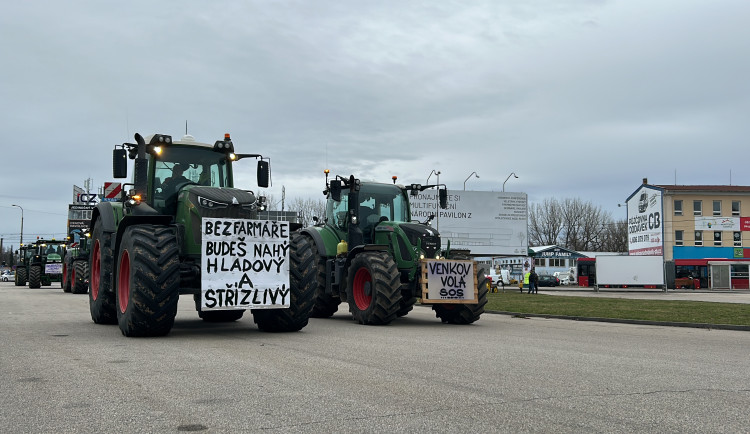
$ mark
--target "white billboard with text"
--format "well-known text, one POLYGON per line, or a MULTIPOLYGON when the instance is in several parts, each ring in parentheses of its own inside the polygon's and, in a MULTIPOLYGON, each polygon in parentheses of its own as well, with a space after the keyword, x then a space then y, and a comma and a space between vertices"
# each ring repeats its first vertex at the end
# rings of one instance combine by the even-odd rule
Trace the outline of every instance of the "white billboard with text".
POLYGON ((448 209, 439 209, 437 190, 425 190, 415 197, 410 195, 412 220, 425 221, 432 215, 436 215, 431 225, 440 232, 444 249, 449 241, 452 248, 470 250, 473 255, 486 256, 503 255, 526 256, 528 248, 528 201, 526 193, 505 192, 461 191, 448 190, 448 209))

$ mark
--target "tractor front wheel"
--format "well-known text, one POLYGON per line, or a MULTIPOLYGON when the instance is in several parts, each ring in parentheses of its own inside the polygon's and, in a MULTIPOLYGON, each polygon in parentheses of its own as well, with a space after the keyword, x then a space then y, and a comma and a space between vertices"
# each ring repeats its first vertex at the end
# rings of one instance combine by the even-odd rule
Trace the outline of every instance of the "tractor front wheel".
POLYGON ((176 235, 173 228, 146 224, 127 227, 123 235, 118 256, 115 285, 116 289, 116 310, 118 323, 122 334, 129 337, 152 336, 164 336, 172 329, 177 311, 180 279, 179 270, 179 253, 176 235))
POLYGON ((393 259, 387 252, 373 251, 359 254, 352 260, 349 270, 347 282, 347 297, 349 308, 354 320, 362 324, 371 325, 383 325, 388 324, 395 319, 400 308, 401 295, 400 290, 400 276, 396 265, 393 259))
POLYGON ((89 298, 90 310, 92 320, 97 324, 116 324, 117 320, 115 302, 115 297, 112 287, 113 254, 110 242, 112 235, 104 232, 102 220, 98 219, 95 223, 91 241, 92 245, 89 262, 91 265, 91 272, 89 298))
POLYGON ((41 288, 41 266, 31 266, 29 269, 28 285, 30 289, 41 288))
POLYGON ((75 294, 83 294, 87 292, 88 288, 87 282, 89 279, 89 263, 84 260, 74 261, 72 268, 71 279, 72 292, 75 294))
POLYGON ((291 234, 289 273, 290 277, 290 285, 288 290, 289 308, 273 309, 256 309, 251 311, 255 322, 261 330, 268 332, 286 332, 299 331, 307 325, 313 306, 313 298, 316 288, 316 271, 314 249, 312 241, 307 237, 297 232, 291 234))
POLYGON ((16 269, 15 286, 25 286, 26 284, 27 279, 26 272, 26 268, 22 268, 20 267, 16 269))

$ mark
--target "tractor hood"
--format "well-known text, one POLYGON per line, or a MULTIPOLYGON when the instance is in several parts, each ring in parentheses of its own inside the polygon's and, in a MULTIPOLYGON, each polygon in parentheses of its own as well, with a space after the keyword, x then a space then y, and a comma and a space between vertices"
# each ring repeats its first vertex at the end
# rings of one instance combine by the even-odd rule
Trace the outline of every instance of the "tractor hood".
POLYGON ((399 226, 403 231, 413 246, 417 245, 418 240, 421 240, 421 245, 426 257, 430 258, 434 258, 441 245, 441 241, 439 233, 436 229, 422 224, 408 223, 400 223, 399 226))

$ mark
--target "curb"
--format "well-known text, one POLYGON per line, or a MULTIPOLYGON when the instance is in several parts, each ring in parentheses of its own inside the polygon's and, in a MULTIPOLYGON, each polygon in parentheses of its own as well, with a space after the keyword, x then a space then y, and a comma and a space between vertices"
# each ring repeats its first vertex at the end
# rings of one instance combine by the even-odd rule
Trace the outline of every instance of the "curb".
POLYGON ((745 331, 750 331, 750 326, 742 325, 720 324, 698 323, 673 322, 644 320, 611 318, 571 316, 542 314, 525 313, 502 311, 486 311, 484 313, 508 315, 515 317, 532 317, 552 319, 559 319, 579 321, 607 322, 612 323, 661 326, 680 327, 726 330, 745 331))

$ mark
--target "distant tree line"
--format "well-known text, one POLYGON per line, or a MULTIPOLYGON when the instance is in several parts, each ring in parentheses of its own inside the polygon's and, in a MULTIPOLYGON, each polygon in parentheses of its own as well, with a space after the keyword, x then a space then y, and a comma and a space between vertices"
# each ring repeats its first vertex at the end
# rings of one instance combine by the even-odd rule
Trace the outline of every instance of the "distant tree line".
POLYGON ((558 198, 545 199, 542 203, 531 204, 529 208, 529 238, 530 246, 557 245, 574 251, 603 251, 624 252, 628 250, 627 237, 627 219, 616 220, 607 212, 589 202, 576 198, 559 199, 558 198))

